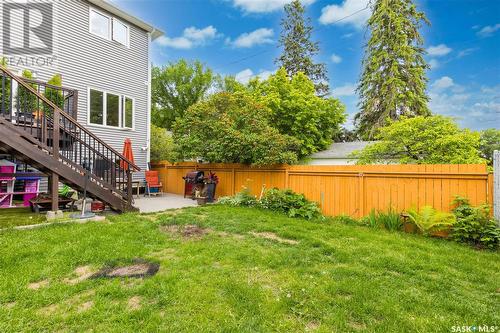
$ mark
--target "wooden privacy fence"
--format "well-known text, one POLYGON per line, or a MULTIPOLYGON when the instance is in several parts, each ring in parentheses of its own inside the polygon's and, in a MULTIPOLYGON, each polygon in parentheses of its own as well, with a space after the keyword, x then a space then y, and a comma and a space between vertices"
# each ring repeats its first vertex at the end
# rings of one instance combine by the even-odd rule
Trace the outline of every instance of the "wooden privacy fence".
POLYGON ((372 165, 360 166, 356 165, 336 166, 289 166, 253 167, 237 164, 200 164, 187 162, 175 164, 164 162, 152 163, 152 169, 159 171, 165 192, 183 194, 184 186, 183 176, 189 171, 196 170, 211 171, 216 173, 220 181, 217 188, 217 197, 232 195, 246 187, 255 195, 260 195, 262 188, 288 188, 298 193, 302 193, 309 199, 319 203, 324 214, 332 216, 341 214, 360 217, 368 214, 371 209, 387 210, 390 206, 400 211, 430 205, 439 210, 449 211, 452 207, 451 203, 455 195, 466 197, 475 205, 487 203, 491 205, 493 198, 492 189, 493 177, 489 174, 485 165, 372 165))

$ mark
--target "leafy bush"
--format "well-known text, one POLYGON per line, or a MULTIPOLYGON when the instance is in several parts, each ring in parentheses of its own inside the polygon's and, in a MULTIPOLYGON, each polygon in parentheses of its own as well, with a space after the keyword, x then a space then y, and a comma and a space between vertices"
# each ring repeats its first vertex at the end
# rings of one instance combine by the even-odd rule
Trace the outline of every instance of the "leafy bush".
POLYGON ((257 200, 249 191, 248 189, 245 189, 232 197, 224 197, 219 199, 218 203, 233 206, 256 206, 261 208, 283 213, 290 217, 296 217, 310 219, 322 216, 320 209, 316 203, 308 200, 301 194, 297 194, 290 190, 271 189, 266 191, 261 199, 257 200))
POLYGON ((173 128, 173 136, 181 159, 201 159, 215 163, 237 163, 261 165, 280 164, 292 164, 297 162, 297 153, 299 149, 299 143, 297 139, 280 133, 277 129, 272 127, 269 117, 270 110, 245 94, 218 93, 213 95, 205 101, 199 102, 189 107, 182 118, 177 118, 173 128))
POLYGON ((243 206, 250 207, 257 206, 258 202, 258 201, 255 196, 253 196, 250 192, 248 188, 244 188, 242 191, 237 193, 236 195, 232 196, 223 197, 219 198, 218 203, 221 204, 232 206, 243 206))
POLYGON ((174 144, 172 136, 163 128, 158 127, 151 123, 151 161, 160 161, 165 160, 170 162, 174 162, 176 160, 174 150, 174 144))
POLYGON ((408 213, 410 221, 414 223, 417 227, 424 235, 428 235, 434 232, 446 229, 455 224, 456 220, 454 214, 439 211, 430 206, 424 206, 418 211, 414 209, 410 209, 408 213))
POLYGON ((394 210, 393 208, 389 208, 387 212, 379 211, 378 212, 374 209, 371 210, 368 216, 364 217, 362 220, 363 224, 367 225, 373 228, 380 227, 390 231, 396 231, 401 229, 402 225, 402 221, 399 213, 394 210))
POLYGON ((306 199, 304 195, 296 193, 288 189, 282 190, 274 188, 275 189, 270 189, 265 192, 259 203, 260 207, 284 213, 290 217, 297 217, 309 219, 321 216, 321 212, 316 202, 313 202, 306 199))
POLYGON ((489 217, 489 206, 485 205, 476 207, 472 207, 467 199, 457 196, 453 202, 456 206, 453 212, 456 216, 457 222, 453 227, 452 234, 452 238, 456 241, 470 244, 477 247, 483 247, 491 249, 498 249, 500 242, 500 231, 495 220, 489 217))

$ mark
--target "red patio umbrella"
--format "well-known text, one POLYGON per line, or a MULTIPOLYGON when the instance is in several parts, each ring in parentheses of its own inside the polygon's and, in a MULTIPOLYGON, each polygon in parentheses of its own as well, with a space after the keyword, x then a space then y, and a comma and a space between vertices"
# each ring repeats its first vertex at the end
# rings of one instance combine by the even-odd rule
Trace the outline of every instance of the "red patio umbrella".
MULTIPOLYGON (((132 144, 130 139, 128 138, 126 138, 124 144, 123 152, 122 155, 126 158, 133 163, 134 163, 134 158, 132 148, 132 144)), ((125 163, 125 161, 121 161, 120 164, 121 168, 125 169, 126 171, 128 168, 128 163, 125 163)))

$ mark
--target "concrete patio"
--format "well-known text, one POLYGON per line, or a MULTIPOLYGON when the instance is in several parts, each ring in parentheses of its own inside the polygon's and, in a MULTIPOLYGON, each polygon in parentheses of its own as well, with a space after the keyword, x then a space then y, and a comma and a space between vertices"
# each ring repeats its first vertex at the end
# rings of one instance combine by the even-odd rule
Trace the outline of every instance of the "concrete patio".
POLYGON ((156 196, 146 197, 142 196, 138 198, 134 198, 134 206, 138 208, 141 213, 145 213, 158 212, 163 211, 169 209, 174 209, 188 207, 192 207, 197 206, 197 202, 188 198, 185 198, 181 195, 173 194, 169 193, 165 193, 160 196, 156 196))

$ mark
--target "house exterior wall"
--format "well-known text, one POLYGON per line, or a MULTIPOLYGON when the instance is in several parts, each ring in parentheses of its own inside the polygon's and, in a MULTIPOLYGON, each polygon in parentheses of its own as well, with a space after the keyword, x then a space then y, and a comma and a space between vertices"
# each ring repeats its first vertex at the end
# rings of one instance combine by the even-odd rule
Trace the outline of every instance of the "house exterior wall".
MULTIPOLYGON (((90 6, 113 17, 113 15, 93 6, 85 0, 53 1, 54 32, 53 33, 55 62, 53 66, 34 66, 32 64, 8 66, 12 70, 18 73, 23 69, 29 69, 34 72, 38 80, 46 81, 56 74, 61 74, 64 87, 78 90, 79 95, 77 120, 97 136, 121 153, 125 138, 131 138, 135 162, 141 169, 141 173, 134 173, 134 178, 143 178, 143 172, 147 167, 149 149, 142 149, 149 146, 149 81, 150 65, 149 58, 150 36, 147 32, 127 22, 129 29, 129 47, 114 41, 105 39, 93 34, 89 30, 90 6), (134 102, 134 129, 115 128, 89 124, 88 119, 88 88, 96 89, 133 98, 134 102)), ((4 33, 0 23, 0 37, 4 33)), ((0 17, 3 17, 2 9, 0 5, 0 17)), ((2 46, 0 44, 0 54, 3 54, 2 46)))

